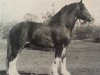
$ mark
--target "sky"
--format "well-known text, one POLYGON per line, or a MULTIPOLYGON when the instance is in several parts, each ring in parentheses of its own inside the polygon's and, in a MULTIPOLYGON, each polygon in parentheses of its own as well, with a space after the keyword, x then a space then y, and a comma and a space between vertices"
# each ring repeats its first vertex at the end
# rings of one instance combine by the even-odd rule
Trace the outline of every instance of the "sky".
MULTIPOLYGON (((2 19, 6 21, 12 21, 14 20, 19 21, 23 21, 24 19, 25 14, 27 13, 31 13, 39 17, 39 21, 41 22, 42 21, 41 18, 41 14, 46 14, 47 11, 51 12, 52 10, 52 5, 54 4, 55 13, 57 13, 62 7, 71 3, 78 2, 81 0, 0 0, 0 20, 2 20, 2 19)), ((95 24, 100 25, 100 0, 83 0, 83 2, 88 10, 94 18, 95 20, 95 24)))

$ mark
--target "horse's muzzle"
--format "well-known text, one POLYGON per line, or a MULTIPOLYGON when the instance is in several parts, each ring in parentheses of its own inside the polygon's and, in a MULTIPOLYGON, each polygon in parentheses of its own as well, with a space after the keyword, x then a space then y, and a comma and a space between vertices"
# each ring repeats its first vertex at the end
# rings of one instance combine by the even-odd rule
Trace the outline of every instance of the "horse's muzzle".
POLYGON ((95 19, 94 18, 90 18, 86 20, 89 22, 94 22, 95 19))

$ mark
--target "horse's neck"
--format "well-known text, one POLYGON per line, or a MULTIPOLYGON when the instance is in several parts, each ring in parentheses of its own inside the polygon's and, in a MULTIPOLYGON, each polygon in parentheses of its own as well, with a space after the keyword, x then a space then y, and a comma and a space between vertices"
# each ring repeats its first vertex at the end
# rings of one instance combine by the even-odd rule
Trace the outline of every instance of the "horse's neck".
POLYGON ((77 19, 74 13, 76 12, 74 11, 69 14, 64 15, 66 14, 61 14, 57 15, 59 14, 56 15, 50 20, 49 25, 52 26, 66 26, 66 28, 70 29, 71 32, 74 27, 77 19), (58 16, 58 17, 57 18, 57 16, 58 16))
POLYGON ((66 28, 70 29, 71 32, 74 27, 77 19, 75 14, 76 13, 74 9, 72 12, 69 13, 66 13, 66 12, 65 13, 62 13, 60 12, 54 16, 53 18, 50 20, 49 24, 50 26, 66 26, 66 28), (66 13, 66 14, 65 13, 66 13))
POLYGON ((62 22, 66 27, 67 28, 71 29, 69 30, 72 31, 74 27, 77 20, 76 16, 74 14, 70 14, 67 16, 64 17, 66 18, 62 18, 62 22))

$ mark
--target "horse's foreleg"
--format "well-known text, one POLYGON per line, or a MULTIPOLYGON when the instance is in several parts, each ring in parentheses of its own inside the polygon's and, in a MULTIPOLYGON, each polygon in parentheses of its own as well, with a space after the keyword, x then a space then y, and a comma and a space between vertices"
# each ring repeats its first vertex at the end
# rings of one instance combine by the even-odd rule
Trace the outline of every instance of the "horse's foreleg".
POLYGON ((52 71, 53 75, 59 75, 59 68, 61 59, 62 58, 56 57, 52 65, 52 71))
POLYGON ((61 74, 64 75, 70 75, 70 74, 67 69, 66 64, 66 48, 64 48, 62 52, 61 63, 61 74))
POLYGON ((58 45, 54 48, 56 48, 55 55, 55 59, 52 65, 52 69, 53 75, 60 75, 62 73, 60 72, 61 68, 60 65, 61 67, 61 58, 62 48, 63 50, 62 46, 58 46, 58 45))
POLYGON ((8 66, 9 64, 8 69, 8 75, 19 75, 18 71, 17 70, 16 63, 18 58, 18 54, 12 61, 8 62, 9 63, 8 66))

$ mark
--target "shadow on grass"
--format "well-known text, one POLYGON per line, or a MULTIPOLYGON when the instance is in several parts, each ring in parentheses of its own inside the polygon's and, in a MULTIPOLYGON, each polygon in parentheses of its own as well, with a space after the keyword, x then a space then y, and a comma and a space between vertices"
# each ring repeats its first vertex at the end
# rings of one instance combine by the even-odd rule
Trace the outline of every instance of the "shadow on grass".
MULTIPOLYGON (((30 73, 19 72, 20 74, 21 75, 50 75, 48 74, 42 74, 30 73)), ((0 71, 0 75, 7 75, 6 72, 7 71, 2 70, 4 71, 0 71)))

